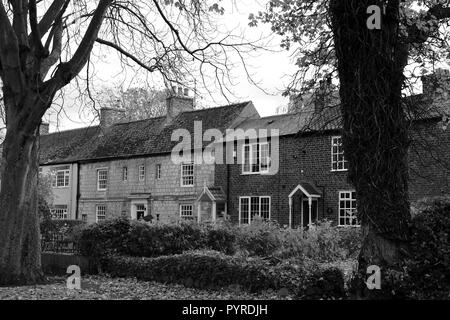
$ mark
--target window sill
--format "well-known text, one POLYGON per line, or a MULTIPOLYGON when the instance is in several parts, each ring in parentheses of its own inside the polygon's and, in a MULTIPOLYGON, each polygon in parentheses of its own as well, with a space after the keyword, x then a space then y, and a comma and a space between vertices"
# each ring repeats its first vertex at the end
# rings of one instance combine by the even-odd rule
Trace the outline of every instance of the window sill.
POLYGON ((362 226, 360 225, 338 225, 338 227, 343 228, 358 228, 362 226))
POLYGON ((346 172, 349 170, 347 169, 334 169, 336 170, 331 169, 331 172, 346 172))
POLYGON ((182 185, 179 187, 186 188, 192 188, 195 186, 193 185, 182 185))

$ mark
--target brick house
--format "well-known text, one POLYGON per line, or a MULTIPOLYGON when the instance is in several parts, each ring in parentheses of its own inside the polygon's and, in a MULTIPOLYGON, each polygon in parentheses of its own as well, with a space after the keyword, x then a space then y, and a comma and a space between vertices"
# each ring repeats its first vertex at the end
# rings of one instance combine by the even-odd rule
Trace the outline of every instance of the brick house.
MULTIPOLYGON (((251 129, 279 129, 279 152, 278 169, 275 174, 268 174, 261 165, 266 156, 269 162, 273 154, 263 153, 263 149, 269 149, 273 152, 270 140, 262 142, 246 138, 241 147, 244 160, 239 163, 224 165, 217 165, 215 181, 222 181, 221 186, 227 196, 227 206, 232 221, 241 224, 251 224, 251 217, 255 216, 278 221, 282 226, 293 227, 305 226, 313 221, 327 219, 341 226, 357 226, 356 211, 356 194, 352 185, 347 182, 348 163, 345 159, 340 135, 341 121, 338 108, 313 105, 313 109, 303 109, 294 113, 248 120, 237 126, 245 131, 251 129)), ((446 94, 438 94, 433 87, 433 76, 423 77, 424 93, 407 99, 406 103, 414 103, 411 125, 411 145, 409 149, 410 198, 412 202, 426 197, 450 195, 450 131, 443 122, 443 115, 450 115, 449 100, 446 94)), ((447 86, 446 91, 450 91, 450 75, 445 73, 447 86)))
MULTIPOLYGON (((53 183, 52 190, 55 196, 53 207, 56 218, 80 219, 90 222, 94 222, 116 216, 124 215, 134 219, 151 216, 154 220, 165 221, 178 218, 196 219, 198 214, 208 221, 212 219, 212 203, 203 203, 200 209, 196 200, 206 185, 214 190, 215 180, 215 164, 173 163, 171 156, 172 149, 179 143, 171 139, 172 133, 177 129, 184 129, 192 133, 196 123, 201 123, 203 132, 212 128, 222 131, 237 125, 246 119, 260 117, 251 102, 247 102, 209 109, 193 110, 193 98, 182 95, 168 98, 166 116, 131 122, 120 122, 120 110, 102 108, 99 126, 59 132, 41 136, 40 168, 43 174, 51 173, 53 183)), ((223 198, 219 205, 219 210, 225 211, 223 198)), ((217 195, 223 194, 222 190, 217 190, 217 195)))

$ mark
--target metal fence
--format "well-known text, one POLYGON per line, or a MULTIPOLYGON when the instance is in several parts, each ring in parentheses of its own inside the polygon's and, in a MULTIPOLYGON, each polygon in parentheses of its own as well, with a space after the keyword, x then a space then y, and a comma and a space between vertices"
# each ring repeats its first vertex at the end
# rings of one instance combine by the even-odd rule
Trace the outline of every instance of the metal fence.
POLYGON ((70 254, 79 254, 79 248, 77 243, 69 240, 65 239, 64 235, 58 234, 50 234, 45 237, 41 237, 41 251, 44 252, 65 253, 70 254))

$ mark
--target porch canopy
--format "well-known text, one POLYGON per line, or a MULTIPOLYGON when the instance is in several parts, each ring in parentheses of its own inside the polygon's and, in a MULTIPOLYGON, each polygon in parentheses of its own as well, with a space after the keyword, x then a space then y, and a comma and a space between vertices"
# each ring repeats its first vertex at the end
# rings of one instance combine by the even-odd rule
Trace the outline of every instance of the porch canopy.
POLYGON ((211 219, 214 223, 217 218, 217 208, 219 204, 224 210, 225 215, 227 210, 226 200, 226 196, 221 187, 208 187, 205 185, 201 193, 197 199, 198 204, 197 209, 198 207, 198 222, 201 222, 202 213, 202 209, 201 202, 208 202, 212 204, 211 209, 211 219))
MULTIPOLYGON (((307 182, 300 182, 293 190, 289 195, 289 228, 293 227, 292 226, 293 204, 293 199, 294 195, 298 192, 302 192, 303 195, 308 199, 309 217, 309 224, 312 220, 312 207, 313 201, 317 201, 322 195, 318 189, 313 183, 307 182)), ((303 214, 301 214, 301 226, 303 229, 303 214)), ((318 206, 316 206, 316 210, 318 210, 318 206)))

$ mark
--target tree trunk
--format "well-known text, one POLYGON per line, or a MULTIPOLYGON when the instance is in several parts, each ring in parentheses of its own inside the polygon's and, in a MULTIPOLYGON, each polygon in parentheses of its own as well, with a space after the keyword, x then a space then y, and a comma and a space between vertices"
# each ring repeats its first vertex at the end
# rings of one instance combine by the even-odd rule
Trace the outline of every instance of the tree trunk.
MULTIPOLYGON (((40 242, 39 220, 37 206, 38 160, 38 140, 39 128, 31 129, 26 129, 23 121, 18 114, 9 112, 7 122, 7 131, 3 146, 3 152, 1 161, 0 218, 0 285, 35 283, 39 282, 44 278, 41 269, 40 242)), ((15 100, 5 98, 5 109, 14 110, 8 104, 15 100)), ((25 111, 27 106, 21 106, 25 111)), ((31 98, 24 101, 36 100, 31 98)))
POLYGON ((389 1, 386 10, 386 14, 382 16, 381 30, 369 30, 366 23, 369 16, 366 11, 369 6, 375 4, 380 6, 383 15, 383 1, 363 0, 330 0, 330 12, 339 71, 341 106, 343 121, 343 140, 344 150, 349 163, 349 180, 356 189, 358 205, 358 215, 363 229, 364 239, 359 259, 359 272, 362 277, 367 278, 366 271, 369 265, 379 265, 383 276, 383 267, 398 267, 408 242, 408 223, 410 219, 408 195, 408 173, 407 152, 409 143, 407 122, 401 101, 401 93, 403 82, 404 47, 399 40, 398 1, 389 1))

